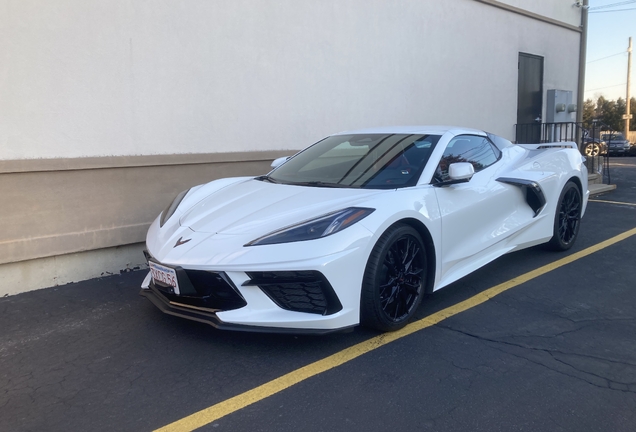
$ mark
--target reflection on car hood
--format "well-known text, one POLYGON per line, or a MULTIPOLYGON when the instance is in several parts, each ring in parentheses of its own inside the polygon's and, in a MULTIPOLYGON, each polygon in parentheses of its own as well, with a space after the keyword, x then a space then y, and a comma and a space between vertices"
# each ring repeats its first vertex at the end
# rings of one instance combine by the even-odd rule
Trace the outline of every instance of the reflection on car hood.
POLYGON ((185 210, 179 221, 182 226, 186 226, 196 232, 236 235, 241 234, 262 234, 330 212, 344 208, 358 205, 372 195, 389 192, 385 190, 351 189, 340 189, 273 184, 250 179, 224 188, 214 192, 190 208, 185 210))

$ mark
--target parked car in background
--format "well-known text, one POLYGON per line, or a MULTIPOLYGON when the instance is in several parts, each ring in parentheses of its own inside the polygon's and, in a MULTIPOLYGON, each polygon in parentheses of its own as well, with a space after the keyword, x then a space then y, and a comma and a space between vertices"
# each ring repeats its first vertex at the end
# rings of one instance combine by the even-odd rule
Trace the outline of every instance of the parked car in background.
POLYGON ((608 151, 609 155, 630 155, 631 143, 626 139, 622 133, 608 133, 601 135, 601 139, 607 143, 608 147, 608 151))
POLYGON ((607 154, 607 146, 606 142, 597 138, 585 137, 583 143, 582 149, 581 150, 584 155, 592 157, 595 156, 603 155, 607 154))

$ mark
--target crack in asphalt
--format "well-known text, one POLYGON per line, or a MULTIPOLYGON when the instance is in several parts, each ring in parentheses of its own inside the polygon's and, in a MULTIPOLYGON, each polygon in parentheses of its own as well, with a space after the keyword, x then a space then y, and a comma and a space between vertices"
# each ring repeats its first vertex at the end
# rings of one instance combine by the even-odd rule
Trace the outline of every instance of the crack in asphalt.
POLYGON ((453 406, 453 407, 435 415, 427 418, 425 419, 432 423, 433 427, 440 419, 442 419, 448 416, 453 413, 453 412, 459 408, 459 406, 453 406))
POLYGON ((494 298, 489 300, 491 303, 511 308, 514 303, 523 303, 530 306, 530 310, 550 316, 555 316, 575 324, 587 322, 613 322, 636 321, 636 317, 629 316, 625 317, 602 317, 598 316, 594 317, 576 319, 553 310, 547 310, 538 306, 545 306, 544 301, 554 305, 560 305, 564 311, 569 310, 575 312, 590 314, 598 313, 585 304, 577 305, 586 310, 574 309, 572 304, 566 303, 547 297, 537 297, 525 295, 526 298, 520 298, 515 300, 515 302, 508 302, 502 299, 494 298))
POLYGON ((515 338, 532 338, 549 339, 553 339, 564 335, 578 332, 584 329, 586 327, 580 327, 574 329, 561 331, 552 335, 510 335, 510 337, 515 338))
POLYGON ((549 416, 549 417, 546 418, 562 430, 566 430, 566 428, 562 425, 556 421, 556 420, 549 416))
POLYGON ((627 362, 600 357, 575 353, 571 353, 543 348, 534 347, 485 337, 457 329, 448 326, 440 325, 440 328, 458 333, 475 339, 480 341, 544 353, 549 355, 551 359, 578 372, 598 379, 603 381, 607 384, 604 386, 579 376, 573 375, 522 355, 507 351, 497 346, 493 346, 494 349, 543 367, 554 372, 579 380, 596 387, 624 393, 636 394, 636 382, 622 382, 611 379, 593 372, 586 371, 564 360, 557 358, 554 354, 560 354, 566 356, 573 356, 590 359, 622 365, 630 367, 636 367, 634 364, 627 362), (617 388, 617 386, 623 386, 628 388, 617 388), (630 387, 635 386, 633 390, 630 387))

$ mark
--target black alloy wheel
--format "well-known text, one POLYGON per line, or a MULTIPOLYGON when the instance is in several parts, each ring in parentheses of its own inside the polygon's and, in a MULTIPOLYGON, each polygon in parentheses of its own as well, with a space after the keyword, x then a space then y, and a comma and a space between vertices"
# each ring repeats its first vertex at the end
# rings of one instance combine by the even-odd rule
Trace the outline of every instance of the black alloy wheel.
POLYGON ((555 216, 553 236, 548 245, 550 249, 560 251, 568 250, 574 243, 578 235, 582 209, 582 202, 581 193, 576 185, 570 181, 565 186, 561 193, 555 216))
POLYGON ((417 231, 408 225, 397 224, 388 229, 379 239, 372 252, 366 267, 362 286, 361 307, 361 323, 366 326, 381 331, 393 331, 405 326, 414 314, 422 299, 426 282, 427 268, 426 252, 421 237, 417 231))

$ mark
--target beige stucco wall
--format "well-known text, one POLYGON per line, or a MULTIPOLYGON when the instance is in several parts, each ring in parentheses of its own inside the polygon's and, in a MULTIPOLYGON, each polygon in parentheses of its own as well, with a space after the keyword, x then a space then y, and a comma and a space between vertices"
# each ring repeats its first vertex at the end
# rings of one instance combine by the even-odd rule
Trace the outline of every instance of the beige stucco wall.
POLYGON ((267 152, 92 158, 70 159, 37 159, 0 161, 0 195, 5 203, 0 208, 0 280, 5 282, 0 295, 76 281, 143 265, 144 259, 141 251, 149 225, 179 192, 192 186, 223 177, 264 174, 270 170, 270 162, 276 158, 294 152, 267 152), (81 252, 100 251, 104 252, 87 254, 85 263, 81 261, 81 252))
POLYGON ((0 264, 139 242, 144 241, 148 225, 179 192, 189 187, 223 177, 266 174, 272 159, 290 152, 257 152, 253 153, 207 154, 172 156, 150 156, 95 158, 74 160, 64 159, 10 161, 0 162, 0 194, 7 205, 0 206, 0 219, 4 228, 0 232, 0 264))
MULTIPOLYGON (((546 88, 576 90, 579 33, 514 13, 474 0, 420 1, 323 0, 319 1, 203 0, 120 0, 98 1, 70 0, 3 0, 0 6, 0 160, 12 159, 254 151, 300 148, 338 130, 396 124, 453 124, 483 128, 512 138, 516 107, 517 56, 520 51, 546 56, 546 88)), ((504 2, 574 23, 578 9, 565 0, 511 1, 504 2)))

